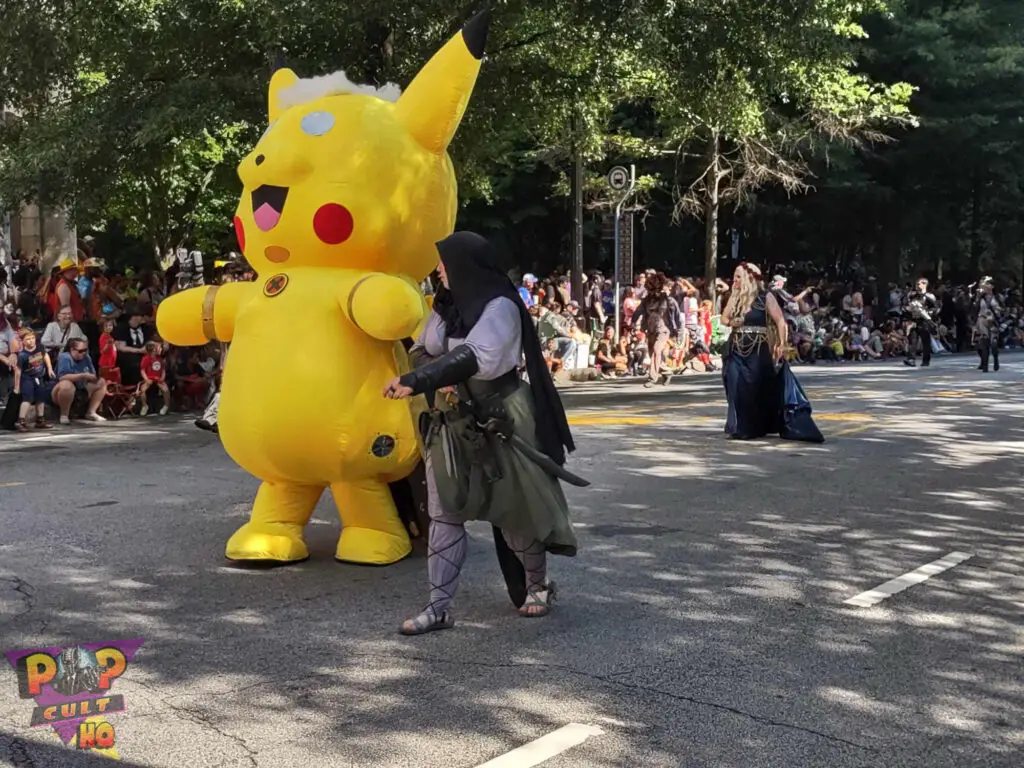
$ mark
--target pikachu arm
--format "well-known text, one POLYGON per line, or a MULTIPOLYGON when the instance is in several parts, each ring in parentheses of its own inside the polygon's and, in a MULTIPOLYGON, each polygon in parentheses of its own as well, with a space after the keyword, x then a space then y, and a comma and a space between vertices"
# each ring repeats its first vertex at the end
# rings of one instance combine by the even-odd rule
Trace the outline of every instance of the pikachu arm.
POLYGON ((339 300, 343 312, 354 325, 373 338, 384 341, 396 341, 412 337, 420 326, 427 314, 426 304, 422 293, 409 282, 399 277, 380 273, 354 274, 342 282, 339 300))
POLYGON ((200 346, 214 340, 228 342, 233 338, 236 316, 241 305, 250 299, 256 289, 255 284, 248 282, 235 282, 217 286, 207 286, 189 289, 172 295, 160 303, 157 312, 157 331, 164 340, 178 346, 200 346))

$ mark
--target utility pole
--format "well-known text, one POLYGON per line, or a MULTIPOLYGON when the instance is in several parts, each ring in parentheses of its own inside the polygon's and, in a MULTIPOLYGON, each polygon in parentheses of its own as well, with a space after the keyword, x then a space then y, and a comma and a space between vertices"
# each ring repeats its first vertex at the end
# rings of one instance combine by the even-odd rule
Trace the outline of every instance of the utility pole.
MULTIPOLYGON (((620 318, 622 281, 621 231, 620 224, 623 204, 632 196, 636 185, 636 172, 635 165, 631 165, 629 171, 621 166, 614 167, 608 174, 608 183, 614 191, 621 193, 621 197, 617 200, 614 215, 614 255, 615 338, 616 344, 619 339, 621 322, 620 318)), ((632 249, 632 231, 631 229, 630 245, 632 249)))
POLYGON ((577 134, 579 126, 575 117, 573 121, 574 169, 572 180, 573 210, 573 217, 571 273, 572 281, 571 285, 573 298, 582 305, 584 301, 583 288, 583 159, 577 134))

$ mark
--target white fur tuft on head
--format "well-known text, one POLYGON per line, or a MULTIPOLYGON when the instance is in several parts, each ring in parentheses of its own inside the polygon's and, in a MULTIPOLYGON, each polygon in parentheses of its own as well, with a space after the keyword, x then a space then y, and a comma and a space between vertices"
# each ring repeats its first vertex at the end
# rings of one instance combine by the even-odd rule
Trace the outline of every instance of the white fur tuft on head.
POLYGON ((396 84, 388 83, 380 87, 356 84, 349 79, 343 70, 331 74, 310 78, 301 78, 293 85, 281 91, 278 101, 280 108, 284 109, 308 103, 325 96, 347 94, 356 94, 374 96, 385 101, 396 102, 401 95, 401 88, 396 84))

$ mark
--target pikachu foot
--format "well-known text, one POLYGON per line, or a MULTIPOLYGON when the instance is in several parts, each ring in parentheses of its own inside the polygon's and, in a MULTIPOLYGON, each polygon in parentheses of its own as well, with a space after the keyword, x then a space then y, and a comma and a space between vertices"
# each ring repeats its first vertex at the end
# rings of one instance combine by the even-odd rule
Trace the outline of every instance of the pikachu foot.
POLYGON ((285 524, 257 524, 250 522, 241 527, 228 541, 226 549, 226 557, 233 561, 242 561, 255 563, 288 564, 300 562, 308 558, 308 550, 302 538, 302 526, 285 524))
POLYGON ((335 558, 341 562, 365 565, 388 565, 400 561, 410 554, 412 550, 410 540, 403 530, 401 534, 384 532, 366 528, 347 527, 343 529, 337 548, 335 558))

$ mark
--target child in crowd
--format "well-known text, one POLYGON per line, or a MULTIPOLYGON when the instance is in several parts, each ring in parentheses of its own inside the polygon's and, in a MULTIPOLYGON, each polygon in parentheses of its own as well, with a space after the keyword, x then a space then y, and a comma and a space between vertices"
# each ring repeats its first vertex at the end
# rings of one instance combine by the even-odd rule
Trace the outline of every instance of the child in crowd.
POLYGON ((163 346, 160 342, 151 341, 145 344, 145 354, 142 359, 141 366, 141 371, 143 379, 139 391, 139 396, 143 403, 140 412, 140 416, 146 416, 149 410, 147 396, 148 391, 154 384, 159 388, 163 396, 164 404, 160 411, 160 415, 166 415, 170 409, 171 395, 169 387, 166 381, 166 370, 163 358, 163 346))
POLYGON ((45 420, 45 407, 54 385, 55 376, 49 356, 39 347, 35 332, 28 328, 21 328, 18 332, 22 348, 18 355, 18 368, 21 376, 16 375, 15 391, 21 393, 22 401, 16 428, 18 432, 29 432, 28 419, 31 412, 35 408, 35 428, 40 429, 49 429, 53 426, 45 420))
POLYGON ((98 365, 100 370, 114 368, 117 364, 117 353, 116 342, 113 337, 113 333, 115 325, 113 319, 109 318, 105 318, 102 322, 101 327, 102 331, 100 336, 99 345, 100 354, 99 355, 98 365))

